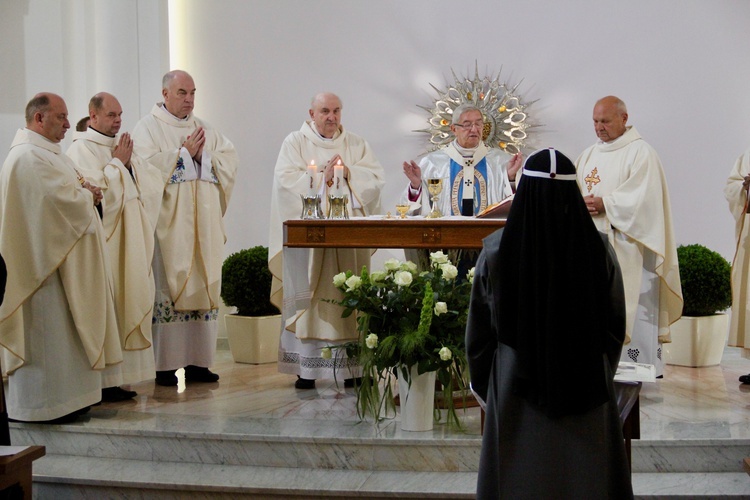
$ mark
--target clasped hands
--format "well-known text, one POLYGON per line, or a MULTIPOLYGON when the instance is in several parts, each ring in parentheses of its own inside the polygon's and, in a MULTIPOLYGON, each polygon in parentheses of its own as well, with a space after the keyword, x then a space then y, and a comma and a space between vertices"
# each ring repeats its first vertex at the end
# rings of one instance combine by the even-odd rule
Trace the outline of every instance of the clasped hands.
POLYGON ((583 197, 590 215, 594 216, 605 213, 605 209, 602 197, 596 197, 592 194, 583 197))
POLYGON ((115 147, 113 151, 113 157, 119 159, 123 164, 125 166, 130 169, 129 164, 133 150, 133 141, 127 132, 121 135, 118 143, 115 147))
POLYGON ((92 184, 88 181, 83 181, 82 187, 88 190, 92 193, 93 197, 94 205, 99 205, 99 204, 103 198, 103 193, 101 188, 92 184))
POLYGON ((205 132, 202 127, 198 127, 192 134, 187 137, 181 146, 187 149, 191 157, 200 162, 205 142, 205 132))
POLYGON ((325 178, 326 183, 332 183, 335 172, 335 167, 340 160, 340 163, 343 167, 343 174, 344 180, 348 181, 350 173, 349 168, 345 165, 344 161, 339 154, 336 154, 327 162, 324 168, 324 172, 325 178))

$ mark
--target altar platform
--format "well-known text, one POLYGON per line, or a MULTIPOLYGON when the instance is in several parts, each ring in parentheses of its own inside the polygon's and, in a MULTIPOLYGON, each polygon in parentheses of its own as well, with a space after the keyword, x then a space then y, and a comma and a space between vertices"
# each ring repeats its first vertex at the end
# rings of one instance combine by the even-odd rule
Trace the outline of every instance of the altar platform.
MULTIPOLYGON (((377 424, 359 421, 355 409, 356 391, 318 380, 316 390, 294 390, 294 377, 277 373, 275 364, 261 365, 235 364, 227 350, 219 349, 215 369, 221 376, 219 383, 185 385, 181 376, 178 388, 160 387, 149 381, 132 387, 140 393, 135 400, 96 406, 78 423, 60 426, 11 423, 12 445, 46 445, 46 456, 36 461, 33 466, 35 498, 231 499, 238 498, 473 498, 480 447, 479 408, 472 408, 461 414, 464 431, 454 431, 439 423, 430 432, 401 432, 397 417, 377 424)), ((640 405, 641 439, 633 441, 633 481, 636 498, 750 498, 750 475, 743 471, 743 458, 750 456, 750 386, 739 384, 738 376, 750 372, 750 361, 741 359, 738 349, 726 348, 721 366, 695 369, 667 366, 664 380, 642 386, 640 405)), ((537 480, 555 480, 555 471, 538 471, 537 480)))

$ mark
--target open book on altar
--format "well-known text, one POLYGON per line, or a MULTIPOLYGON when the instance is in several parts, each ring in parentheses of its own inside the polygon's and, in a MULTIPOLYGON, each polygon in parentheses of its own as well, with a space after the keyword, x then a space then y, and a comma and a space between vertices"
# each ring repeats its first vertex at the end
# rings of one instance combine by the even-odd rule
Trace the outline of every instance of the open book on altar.
POLYGON ((614 378, 615 381, 628 382, 656 382, 655 365, 620 361, 614 378))
POLYGON ((497 203, 491 205, 476 215, 477 218, 506 219, 510 210, 513 199, 514 199, 515 193, 497 203))

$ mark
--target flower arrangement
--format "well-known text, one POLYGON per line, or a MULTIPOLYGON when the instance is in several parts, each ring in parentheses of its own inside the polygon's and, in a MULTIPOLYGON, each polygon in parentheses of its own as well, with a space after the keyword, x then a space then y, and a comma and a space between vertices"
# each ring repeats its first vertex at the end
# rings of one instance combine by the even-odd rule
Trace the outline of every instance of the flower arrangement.
MULTIPOLYGON (((459 390, 466 394, 467 382, 467 367, 465 353, 465 331, 474 269, 470 270, 465 280, 458 279, 458 270, 443 252, 430 253, 429 269, 420 272, 414 262, 391 259, 384 263, 385 270, 369 273, 365 267, 359 276, 350 271, 337 274, 333 279, 333 284, 343 292, 343 299, 334 302, 344 307, 343 318, 356 312, 359 337, 358 341, 336 346, 334 350, 344 350, 349 358, 356 358, 363 368, 362 383, 358 390, 357 410, 361 419, 370 414, 377 418, 395 412, 392 390, 392 377, 402 377, 410 383, 410 369, 416 365, 418 374, 436 370, 436 379, 442 385, 448 423, 460 427, 453 403, 453 390, 459 390), (384 382, 384 390, 381 395, 380 382, 384 382)), ((328 347, 322 354, 325 358, 334 355, 328 347)), ((440 413, 436 412, 436 419, 440 420, 440 413)))

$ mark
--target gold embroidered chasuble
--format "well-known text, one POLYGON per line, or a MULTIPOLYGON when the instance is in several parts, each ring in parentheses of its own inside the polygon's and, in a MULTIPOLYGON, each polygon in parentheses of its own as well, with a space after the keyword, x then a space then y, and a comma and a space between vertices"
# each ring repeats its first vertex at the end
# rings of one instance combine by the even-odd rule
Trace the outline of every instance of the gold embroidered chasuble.
POLYGON ((626 344, 631 338, 641 286, 643 263, 643 248, 655 253, 656 260, 655 272, 661 281, 659 293, 658 324, 660 342, 670 342, 670 325, 680 318, 683 304, 669 197, 666 181, 660 160, 654 149, 643 140, 634 127, 629 126, 624 134, 610 143, 599 142, 585 150, 576 161, 578 181, 582 194, 602 197, 606 213, 592 217, 598 229, 607 235, 616 252, 622 271, 625 290, 627 315, 626 344), (628 238, 615 238, 614 233, 621 233, 628 238))
MULTIPOLYGON (((513 193, 511 185, 507 175, 507 166, 510 156, 503 151, 495 148, 490 149, 482 142, 474 151, 472 159, 464 158, 453 140, 447 147, 429 153, 420 159, 418 163, 422 171, 422 179, 437 178, 443 178, 443 189, 438 198, 438 207, 444 215, 461 215, 461 199, 459 195, 459 188, 464 179, 464 171, 459 172, 451 185, 451 160, 464 167, 469 162, 473 166, 477 165, 482 159, 486 159, 486 179, 477 170, 471 169, 474 174, 474 182, 478 187, 481 201, 479 206, 475 206, 475 212, 480 212, 488 206, 501 201, 513 193)), ((430 195, 424 182, 422 188, 419 199, 420 208, 416 209, 415 213, 426 214, 430 212, 430 195)), ((407 185, 406 190, 401 194, 400 203, 405 204, 409 202, 410 185, 407 185)), ((475 191, 472 186, 471 192, 475 191)))

